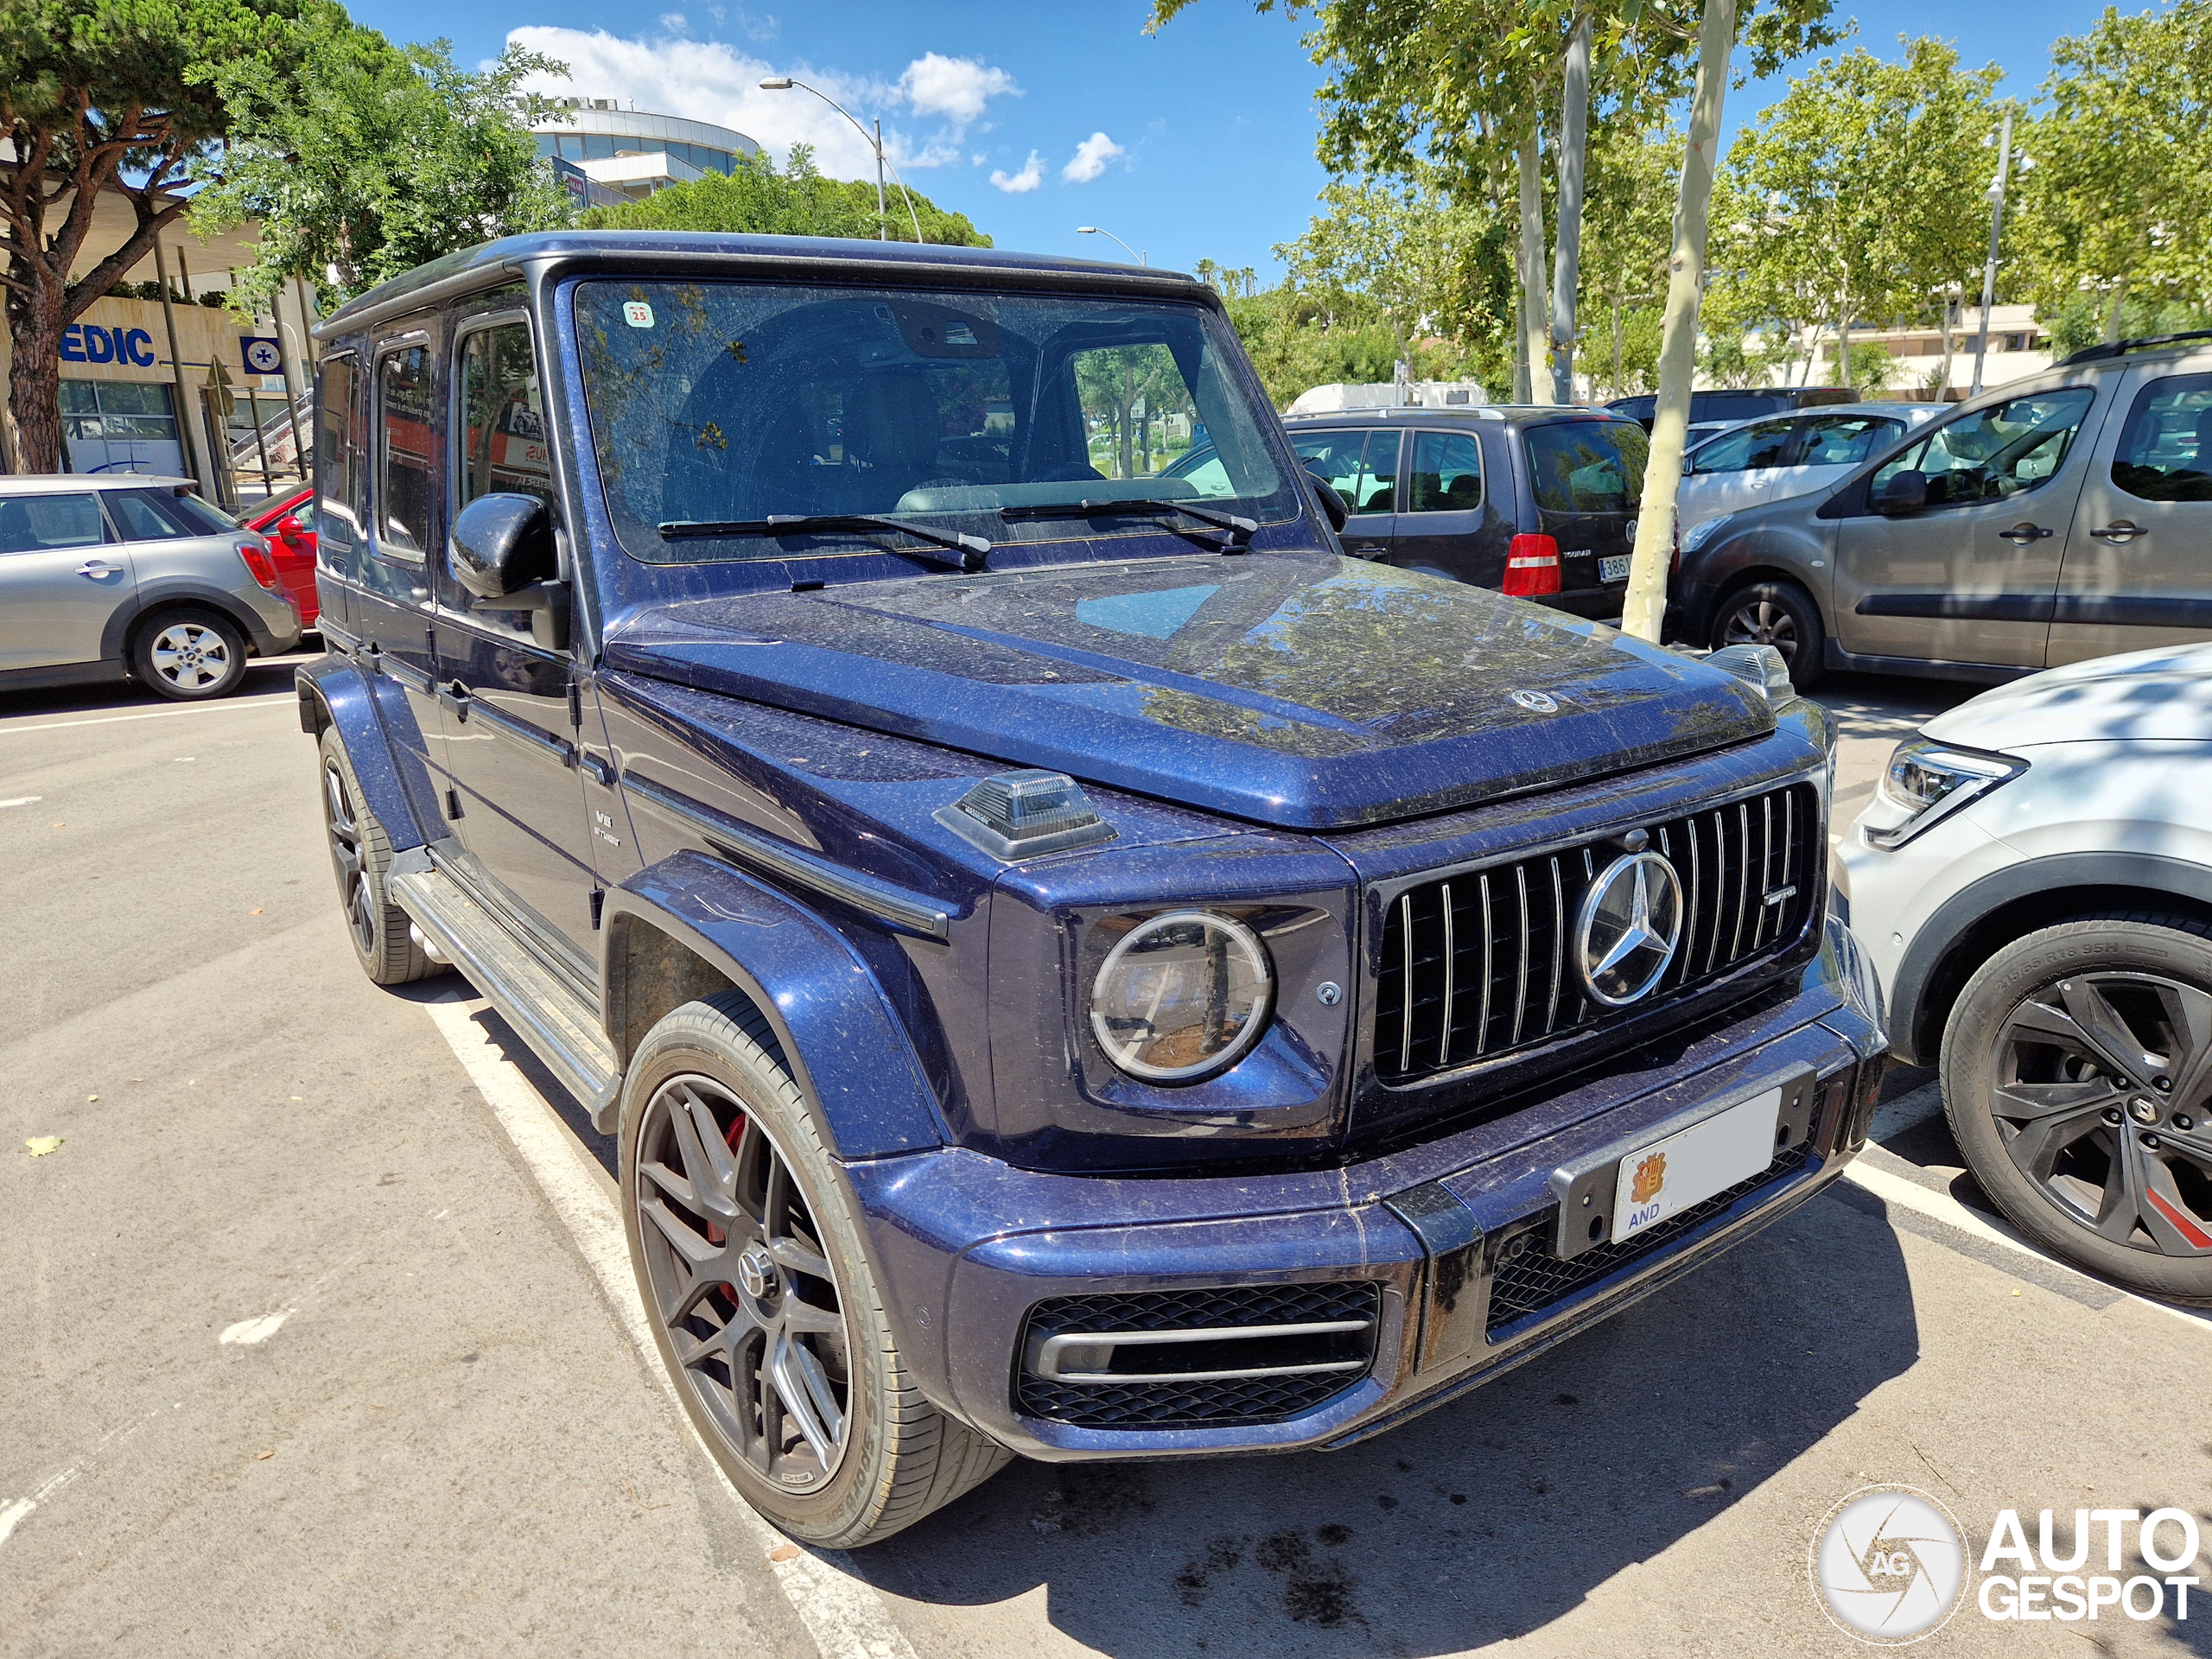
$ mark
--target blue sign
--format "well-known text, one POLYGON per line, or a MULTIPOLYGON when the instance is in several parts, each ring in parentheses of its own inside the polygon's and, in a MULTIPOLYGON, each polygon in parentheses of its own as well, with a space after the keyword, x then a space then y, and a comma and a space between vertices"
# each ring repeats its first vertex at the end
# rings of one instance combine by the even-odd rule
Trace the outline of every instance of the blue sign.
POLYGON ((275 338, 241 336, 242 362, 248 372, 264 376, 281 372, 283 361, 280 341, 275 338))
POLYGON ((64 329, 59 351, 62 362, 105 364, 120 363, 145 367, 154 366, 158 360, 153 350, 150 334, 142 328, 107 327, 92 324, 73 324, 64 329))

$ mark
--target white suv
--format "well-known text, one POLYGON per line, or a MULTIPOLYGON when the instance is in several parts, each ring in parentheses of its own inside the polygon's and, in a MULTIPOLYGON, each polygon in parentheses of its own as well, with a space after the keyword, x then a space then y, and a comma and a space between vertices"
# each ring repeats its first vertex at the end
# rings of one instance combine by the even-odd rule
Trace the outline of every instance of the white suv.
POLYGON ((1946 1109, 1958 1145, 1985 1192, 2023 1232, 2055 1253, 2149 1294, 2212 1305, 2212 645, 2170 647, 2081 663, 2011 683, 1942 714, 1897 748, 1878 792, 1838 847, 1838 894, 1887 992, 1895 1049, 1908 1062, 1940 1065, 1946 1109))

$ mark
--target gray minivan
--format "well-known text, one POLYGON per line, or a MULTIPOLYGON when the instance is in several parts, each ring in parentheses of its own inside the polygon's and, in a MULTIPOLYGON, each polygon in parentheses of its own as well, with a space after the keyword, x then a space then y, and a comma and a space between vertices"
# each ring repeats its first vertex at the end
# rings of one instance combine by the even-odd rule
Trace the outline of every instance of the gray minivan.
POLYGON ((1669 634, 1700 645, 1771 644, 1783 653, 1801 689, 1836 668, 1993 683, 2095 657, 2212 639, 2212 335, 2117 341, 2078 353, 2046 372, 1991 391, 1880 451, 1834 489, 1712 519, 1683 533, 1669 634))
POLYGON ((298 605, 284 590, 264 537, 239 527, 196 495, 188 479, 117 474, 0 476, 0 691, 129 676, 165 698, 196 701, 229 695, 243 684, 249 655, 276 655, 298 645, 302 629, 298 605))

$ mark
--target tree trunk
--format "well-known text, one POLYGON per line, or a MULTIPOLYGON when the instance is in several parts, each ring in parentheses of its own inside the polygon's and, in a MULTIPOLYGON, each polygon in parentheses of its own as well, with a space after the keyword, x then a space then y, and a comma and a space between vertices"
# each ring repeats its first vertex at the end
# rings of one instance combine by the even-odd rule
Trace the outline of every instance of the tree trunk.
POLYGON ((1624 344, 1624 336, 1623 306, 1619 291, 1617 288, 1611 298, 1611 327, 1612 353, 1611 385, 1612 397, 1618 398, 1623 395, 1624 370, 1623 365, 1624 344))
POLYGON ((1837 357, 1838 376, 1836 384, 1847 387, 1852 386, 1851 371, 1849 359, 1850 340, 1853 318, 1847 299, 1840 307, 1837 357))
POLYGON ((1135 395, 1133 370, 1125 365, 1123 394, 1116 414, 1118 477, 1124 480, 1133 477, 1132 467, 1133 451, 1130 428, 1135 395))
POLYGON ((1957 323, 1956 302, 1948 295, 1943 298, 1942 309, 1943 348, 1941 375, 1937 388, 1936 401, 1948 401, 1955 359, 1955 330, 1957 323))
POLYGON ((1695 360, 1698 313, 1702 289, 1708 215, 1723 103, 1735 29, 1736 0, 1707 0, 1700 24, 1698 68, 1674 230, 1656 409, 1623 620, 1624 632, 1655 645, 1659 644, 1666 608, 1669 566, 1675 538, 1676 509, 1695 360))
POLYGON ((1522 348, 1529 365, 1529 402, 1542 404, 1552 403, 1549 378, 1540 368, 1546 357, 1548 307, 1544 275, 1544 237, 1540 162, 1535 112, 1532 109, 1517 149, 1520 236, 1517 265, 1524 299, 1522 320, 1522 348))
POLYGON ((1574 403, 1573 366, 1580 281, 1579 266, 1588 116, 1592 22, 1587 10, 1577 12, 1564 63, 1561 130, 1556 156, 1558 198, 1554 276, 1550 328, 1553 402, 1562 406, 1574 403))
POLYGON ((2123 275, 2115 279, 2112 291, 2111 305, 2104 323, 2101 338, 2107 343, 2118 341, 2121 334, 2122 309, 2128 279, 2123 275))
POLYGON ((1528 324, 1529 298, 1525 287, 1520 280, 1519 262, 1516 256, 1515 348, 1511 402, 1524 405, 1531 402, 1531 369, 1529 356, 1529 331, 1528 324))
POLYGON ((11 352, 9 406, 16 433, 18 464, 25 474, 50 474, 62 471, 63 441, 58 394, 60 345, 63 323, 63 292, 29 261, 17 261, 17 272, 32 276, 31 292, 10 296, 11 352))

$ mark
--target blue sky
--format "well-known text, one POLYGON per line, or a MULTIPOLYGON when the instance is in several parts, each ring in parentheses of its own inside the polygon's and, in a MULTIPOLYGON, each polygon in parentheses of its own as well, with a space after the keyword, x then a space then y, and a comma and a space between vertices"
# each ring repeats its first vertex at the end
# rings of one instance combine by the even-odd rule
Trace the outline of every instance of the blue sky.
MULTIPOLYGON (((1313 156, 1319 73, 1300 45, 1302 25, 1239 0, 1198 0, 1156 37, 1141 34, 1147 7, 1135 0, 1071 3, 844 0, 804 7, 782 0, 664 0, 617 12, 568 0, 499 0, 458 13, 429 0, 360 0, 354 16, 400 41, 450 35, 463 62, 494 55, 512 35, 574 66, 573 91, 739 127, 779 152, 796 138, 816 143, 826 170, 856 178, 872 171, 871 154, 839 118, 802 92, 760 93, 753 84, 765 75, 794 74, 828 89, 864 121, 880 114, 910 186, 969 216, 1003 247, 1112 257, 1117 251, 1076 226, 1103 225, 1162 264, 1188 270, 1199 257, 1274 272, 1271 248, 1303 230, 1325 175, 1313 156)), ((1887 53, 1900 31, 1930 28, 1956 41, 1969 65, 1996 60, 2008 71, 2007 92, 2027 96, 2044 73, 2051 39, 2089 27, 2100 8, 2088 0, 2040 0, 1942 8, 1885 1, 1837 9, 1859 19, 1860 40, 1887 53)), ((1726 112, 1731 130, 1783 89, 1781 79, 1732 92, 1726 112)))

